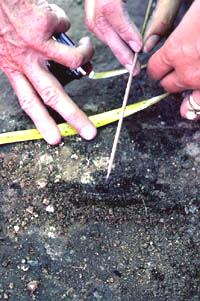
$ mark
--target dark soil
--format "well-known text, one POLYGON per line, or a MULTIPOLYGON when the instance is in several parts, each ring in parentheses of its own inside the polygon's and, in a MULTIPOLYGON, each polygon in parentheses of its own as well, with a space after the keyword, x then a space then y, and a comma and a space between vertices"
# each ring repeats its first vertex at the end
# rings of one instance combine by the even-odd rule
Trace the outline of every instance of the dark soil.
MULTIPOLYGON (((23 143, 0 147, 0 300, 24 301, 33 300, 47 301, 64 300, 142 301, 151 300, 199 300, 200 290, 199 254, 200 232, 199 224, 200 176, 200 123, 193 123, 183 120, 179 115, 181 95, 175 95, 152 107, 127 119, 123 129, 114 168, 109 183, 105 182, 107 164, 116 128, 115 124, 100 129, 97 139, 89 143, 78 137, 66 138, 59 147, 50 147, 44 141, 23 143), (34 293, 27 288, 31 281, 36 281, 34 293)), ((127 75, 107 80, 93 81, 85 78, 71 83, 65 88, 71 96, 89 115, 120 107, 127 79, 127 75)), ((1 92, 0 101, 0 132, 29 128, 33 126, 18 106, 16 98, 6 78, 1 74, 0 81, 1 92)), ((157 83, 152 82, 144 72, 134 81, 131 92, 130 103, 161 94, 162 90, 157 83)), ((66 10, 72 21, 71 37, 76 41, 87 32, 82 24, 82 8, 79 1, 57 1, 66 10)), ((119 67, 111 52, 97 40, 93 39, 96 46, 96 55, 94 59, 95 70, 106 70, 119 67)), ((142 22, 147 1, 135 1, 128 3, 130 13, 132 13, 139 26, 142 22)), ((142 57, 142 61, 147 61, 147 57, 142 57)))

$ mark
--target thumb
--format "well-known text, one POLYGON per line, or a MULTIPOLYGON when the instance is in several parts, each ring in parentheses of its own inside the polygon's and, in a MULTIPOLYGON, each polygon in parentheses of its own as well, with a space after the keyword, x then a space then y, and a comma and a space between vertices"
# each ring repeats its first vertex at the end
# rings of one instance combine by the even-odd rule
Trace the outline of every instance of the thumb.
POLYGON ((158 0, 158 2, 154 13, 149 23, 145 34, 144 41, 144 52, 148 52, 152 50, 154 46, 158 43, 161 38, 165 35, 172 25, 179 9, 181 2, 181 0, 158 0))

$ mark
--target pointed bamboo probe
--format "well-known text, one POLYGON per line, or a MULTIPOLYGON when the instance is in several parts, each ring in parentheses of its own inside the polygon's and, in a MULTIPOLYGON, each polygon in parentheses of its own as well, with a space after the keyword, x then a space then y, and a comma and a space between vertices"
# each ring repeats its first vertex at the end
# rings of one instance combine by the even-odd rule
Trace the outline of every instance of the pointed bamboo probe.
POLYGON ((128 81, 126 89, 122 106, 122 109, 116 132, 114 140, 110 158, 109 161, 108 169, 107 173, 106 180, 108 180, 112 169, 114 160, 120 135, 123 123, 124 116, 128 100, 130 92, 131 86, 133 79, 133 73, 135 69, 137 63, 138 57, 138 53, 136 53, 134 57, 132 65, 131 70, 128 81))
MULTIPOLYGON (((126 108, 130 92, 132 82, 133 78, 133 74, 136 67, 138 56, 140 54, 136 53, 133 60, 132 66, 127 85, 124 97, 122 106, 122 110, 120 118, 118 124, 114 140, 110 157, 107 171, 106 180, 108 180, 111 173, 115 157, 119 140, 122 127, 126 108)), ((149 18, 154 0, 149 0, 145 15, 145 16, 141 32, 142 36, 144 37, 144 36, 149 18)))

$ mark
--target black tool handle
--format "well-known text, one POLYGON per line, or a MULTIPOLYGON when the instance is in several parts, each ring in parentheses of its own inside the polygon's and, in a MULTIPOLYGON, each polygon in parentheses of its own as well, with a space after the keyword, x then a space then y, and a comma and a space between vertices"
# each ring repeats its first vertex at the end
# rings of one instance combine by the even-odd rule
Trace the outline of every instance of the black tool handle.
MULTIPOLYGON (((64 33, 59 33, 55 35, 54 34, 55 39, 59 42, 63 44, 67 45, 72 48, 75 48, 75 43, 64 33)), ((86 75, 86 73, 82 67, 80 67, 76 69, 70 69, 74 75, 78 77, 79 78, 85 75, 86 75)))
POLYGON ((75 47, 75 43, 68 37, 70 36, 68 36, 64 33, 59 33, 54 35, 57 41, 61 43, 65 44, 73 48, 75 47))

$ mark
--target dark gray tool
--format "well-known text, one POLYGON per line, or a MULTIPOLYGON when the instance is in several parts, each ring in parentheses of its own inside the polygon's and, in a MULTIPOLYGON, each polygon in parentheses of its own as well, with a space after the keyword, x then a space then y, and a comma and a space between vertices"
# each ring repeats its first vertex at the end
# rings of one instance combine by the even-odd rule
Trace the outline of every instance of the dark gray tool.
MULTIPOLYGON (((59 81, 63 86, 75 79, 79 79, 84 76, 88 75, 92 70, 92 66, 90 62, 85 65, 76 69, 70 69, 65 66, 64 66, 53 61, 49 61, 49 65, 48 67, 51 72, 59 81)), ((74 42, 64 33, 54 34, 53 39, 54 39, 59 42, 68 46, 74 48, 76 47, 74 42)))

